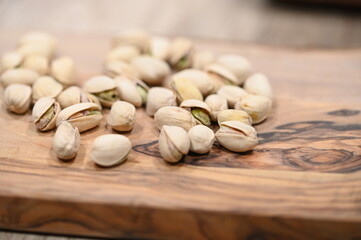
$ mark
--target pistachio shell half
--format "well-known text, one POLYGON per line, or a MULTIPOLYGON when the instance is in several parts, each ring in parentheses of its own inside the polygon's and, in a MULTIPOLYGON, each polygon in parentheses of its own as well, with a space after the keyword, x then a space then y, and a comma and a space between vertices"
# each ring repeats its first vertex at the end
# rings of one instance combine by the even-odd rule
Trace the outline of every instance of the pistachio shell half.
POLYGON ((152 85, 157 85, 161 84, 168 74, 170 74, 170 69, 168 65, 163 60, 153 57, 145 55, 141 55, 141 56, 134 58, 131 63, 132 65, 136 70, 139 75, 139 78, 145 82, 146 83, 152 85))
POLYGON ((215 94, 211 94, 213 95, 209 95, 205 100, 205 102, 209 107, 211 111, 210 117, 213 122, 217 121, 217 118, 220 111, 228 109, 228 106, 226 98, 222 96, 215 94))
POLYGON ((28 85, 20 84, 12 84, 7 87, 6 88, 4 92, 4 104, 6 108, 10 111, 18 114, 22 114, 26 112, 29 109, 31 101, 31 95, 32 89, 28 85))
POLYGON ((45 97, 49 97, 54 98, 60 94, 63 89, 63 86, 52 78, 53 77, 47 76, 43 76, 39 78, 34 82, 33 86, 33 90, 32 94, 33 102, 35 102, 41 98, 45 97))
POLYGON ((118 93, 116 87, 116 82, 112 79, 106 76, 95 76, 97 77, 93 77, 86 82, 84 86, 84 89, 88 92, 95 95, 99 100, 103 107, 111 107, 112 104, 117 100, 118 100, 118 93))
POLYGON ((159 145, 160 153, 164 160, 168 162, 173 163, 180 161, 184 155, 188 153, 190 146, 190 140, 188 135, 186 131, 180 127, 174 126, 163 126, 159 138, 159 145))
POLYGON ((247 95, 247 92, 243 89, 241 87, 229 85, 226 85, 222 87, 217 91, 217 95, 223 96, 223 97, 227 99, 228 106, 231 108, 234 108, 236 102, 242 98, 243 96, 247 95))
POLYGON ((43 131, 51 130, 51 129, 55 128, 56 122, 58 115, 61 110, 60 106, 58 102, 56 102, 54 98, 46 97, 39 99, 35 104, 33 108, 32 115, 33 120, 38 130, 43 131))
POLYGON ((67 57, 59 57, 61 58, 54 59, 51 63, 51 74, 56 80, 65 85, 72 85, 76 83, 76 73, 75 64, 73 60, 71 58, 67 57))
POLYGON ((161 129, 164 125, 175 126, 181 127, 187 131, 192 127, 196 125, 197 123, 196 121, 190 112, 182 108, 173 106, 167 106, 161 108, 156 112, 154 116, 154 120, 158 128, 161 129))
POLYGON ((247 78, 243 86, 246 91, 251 94, 264 96, 269 98, 272 99, 273 97, 272 89, 268 79, 265 75, 260 73, 256 73, 247 78))
POLYGON ((110 113, 107 119, 108 124, 114 129, 118 131, 128 131, 132 130, 133 127, 135 122, 136 116, 136 110, 134 106, 134 105, 124 101, 116 101, 112 106, 110 112, 110 113))
POLYGON ((172 89, 177 97, 178 101, 181 102, 188 99, 192 99, 203 100, 203 97, 201 93, 197 87, 191 81, 186 78, 185 78, 175 77, 177 78, 172 78, 170 85, 172 89))
POLYGON ((177 78, 186 78, 196 86, 202 94, 204 96, 206 96, 212 92, 214 88, 213 81, 211 77, 206 72, 196 69, 185 69, 174 74, 172 78, 174 79, 177 78))
POLYGON ((161 108, 167 106, 175 106, 177 105, 176 98, 175 94, 171 90, 161 87, 154 87, 149 90, 147 98, 146 107, 146 113, 150 116, 154 116, 155 113, 161 108))
POLYGON ((185 100, 180 104, 180 108, 181 107, 191 112, 191 113, 196 120, 198 124, 202 124, 208 126, 211 124, 210 115, 211 110, 208 105, 204 102, 199 100, 191 99, 187 99, 189 100, 185 100))
POLYGON ((1 84, 5 87, 11 84, 17 83, 21 84, 32 85, 39 76, 38 73, 32 70, 23 68, 16 68, 14 69, 9 69, 5 71, 1 74, 0 79, 1 84))
POLYGON ((231 71, 237 78, 237 85, 241 85, 252 72, 252 66, 249 61, 245 58, 241 56, 232 54, 226 54, 218 57, 216 62, 231 71))
POLYGON ((244 111, 248 113, 251 117, 253 121, 254 125, 255 124, 259 123, 265 120, 271 111, 272 106, 272 102, 270 98, 259 95, 255 95, 247 94, 246 96, 242 97, 240 101, 238 101, 235 105, 235 109, 239 109, 244 111))
POLYGON ((209 128, 205 126, 201 125, 197 125, 193 127, 188 131, 188 135, 190 139, 190 151, 200 154, 204 154, 209 152, 211 149, 213 145, 215 139, 213 131, 209 128))
POLYGON ((218 117, 218 125, 221 125, 222 122, 229 121, 239 121, 248 125, 252 126, 253 121, 252 120, 251 116, 246 112, 241 110, 230 109, 226 109, 219 112, 218 117))
POLYGON ((58 158, 63 160, 67 160, 75 158, 79 149, 80 143, 80 135, 78 129, 74 127, 69 123, 67 121, 63 121, 58 127, 54 135, 52 148, 58 158))

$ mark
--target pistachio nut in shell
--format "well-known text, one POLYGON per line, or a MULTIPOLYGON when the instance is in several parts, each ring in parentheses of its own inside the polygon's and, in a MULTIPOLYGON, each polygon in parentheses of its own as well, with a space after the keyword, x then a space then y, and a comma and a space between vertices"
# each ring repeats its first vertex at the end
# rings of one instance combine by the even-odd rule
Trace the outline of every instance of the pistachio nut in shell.
POLYGON ((88 102, 90 103, 81 103, 70 106, 62 110, 59 114, 55 125, 59 126, 63 121, 67 121, 73 125, 73 126, 78 128, 79 132, 83 132, 87 130, 91 129, 99 125, 103 117, 97 104, 88 102))
POLYGON ((111 60, 113 61, 108 61, 105 63, 104 70, 105 75, 112 77, 122 76, 129 77, 139 78, 139 75, 134 67, 128 63, 127 63, 123 61, 115 60, 111 60))
POLYGON ((153 57, 145 55, 141 55, 141 56, 134 58, 131 63, 132 65, 135 69, 138 74, 140 79, 144 81, 146 83, 152 85, 157 85, 161 84, 168 74, 170 74, 170 69, 166 62, 160 59, 153 57))
POLYGON ((193 42, 189 39, 181 37, 180 37, 173 39, 173 40, 170 45, 168 61, 172 68, 176 70, 181 70, 187 68, 191 66, 191 62, 193 50, 194 46, 193 47, 193 42))
POLYGON ((58 81, 64 85, 72 85, 76 83, 76 70, 74 61, 69 57, 61 57, 54 59, 51 63, 51 75, 58 81))
POLYGON ((170 85, 176 96, 179 102, 181 102, 188 99, 194 99, 203 101, 203 96, 199 90, 196 86, 196 85, 186 78, 175 77, 177 78, 172 78, 170 85))
POLYGON ((150 116, 154 116, 155 113, 161 108, 167 106, 177 106, 176 97, 174 93, 170 90, 166 88, 160 87, 152 87, 148 92, 147 100, 146 105, 146 113, 150 116))
POLYGON ((213 131, 208 127, 201 125, 197 125, 193 127, 188 131, 188 135, 190 139, 190 151, 191 151, 195 153, 202 154, 208 153, 211 149, 213 145, 215 139, 213 131))
POLYGON ((41 76, 34 82, 33 87, 32 96, 33 102, 35 102, 41 98, 46 97, 56 98, 62 91, 63 90, 63 86, 50 76, 41 76))
POLYGON ((252 66, 250 63, 246 58, 239 55, 231 54, 226 54, 219 56, 216 61, 219 64, 223 66, 232 72, 237 78, 237 85, 241 85, 246 79, 247 77, 251 75, 252 71, 252 66))
POLYGON ((31 55, 26 57, 21 65, 21 67, 29 69, 36 71, 39 75, 44 75, 48 73, 49 67, 49 61, 47 57, 40 55, 31 55))
POLYGON ((39 99, 35 104, 32 111, 32 118, 34 123, 38 130, 43 131, 47 131, 52 129, 55 128, 58 115, 61 110, 59 103, 53 98, 49 97, 46 97, 39 99))
POLYGON ((192 57, 192 68, 196 69, 203 70, 210 64, 215 60, 215 55, 212 51, 206 50, 197 50, 193 52, 192 57))
POLYGON ((251 76, 247 78, 243 86, 246 91, 251 94, 264 96, 269 98, 272 99, 273 97, 272 89, 269 81, 267 77, 263 74, 259 73, 256 73, 251 75, 251 76))
POLYGON ((132 130, 133 127, 136 119, 136 110, 134 106, 134 105, 124 101, 116 101, 112 106, 110 112, 110 113, 107 119, 107 123, 115 130, 120 131, 128 131, 132 130))
POLYGON ((243 89, 241 87, 229 85, 224 85, 224 86, 220 88, 217 92, 217 96, 218 95, 225 97, 227 99, 227 103, 229 107, 230 108, 234 108, 236 102, 240 100, 243 96, 247 95, 247 92, 243 89))
POLYGON ((216 120, 217 122, 217 118, 220 111, 228 109, 228 106, 226 98, 222 96, 215 94, 211 94, 213 95, 209 95, 205 100, 205 102, 209 107, 211 111, 210 115, 211 121, 215 122, 216 120))
POLYGON ((238 121, 227 121, 221 123, 220 128, 216 133, 215 136, 217 140, 222 146, 231 151, 236 152, 245 152, 250 150, 254 148, 258 143, 257 135, 256 131, 253 127, 238 121))
POLYGON ((164 125, 175 126, 181 127, 187 131, 198 123, 196 121, 195 119, 190 112, 182 108, 174 106, 167 106, 161 108, 156 112, 154 116, 154 120, 158 129, 161 129, 164 125))
POLYGON ((32 85, 39 76, 40 75, 36 72, 30 69, 20 68, 16 68, 12 69, 9 69, 3 72, 0 76, 0 80, 1 84, 5 87, 11 84, 17 83, 21 84, 32 85))
POLYGON ((213 91, 214 87, 212 79, 206 72, 196 69, 185 69, 174 74, 172 78, 174 79, 177 78, 185 78, 192 82, 199 90, 202 94, 203 96, 207 96, 208 95, 213 91))
POLYGON ((99 100, 102 106, 107 107, 111 107, 112 104, 119 98, 117 89, 116 88, 116 82, 112 79, 106 76, 96 76, 91 78, 85 83, 84 87, 85 91, 86 91, 96 96, 99 100))
POLYGON ((211 121, 210 116, 211 110, 208 105, 204 102, 199 100, 191 99, 187 99, 189 100, 184 100, 179 106, 189 111, 193 116, 196 120, 197 123, 200 124, 208 126, 211 125, 211 121))
POLYGON ((107 62, 112 61, 120 61, 129 62, 134 58, 140 55, 141 52, 140 51, 137 47, 129 45, 122 45, 120 46, 119 46, 110 50, 106 58, 106 60, 107 62))
POLYGON ((4 104, 6 108, 10 111, 18 114, 22 114, 26 112, 29 108, 31 103, 31 98, 32 90, 30 86, 22 84, 12 84, 5 88, 4 95, 4 104))
POLYGON ((160 153, 163 159, 168 162, 172 163, 179 162, 183 157, 185 155, 189 152, 190 144, 190 140, 188 135, 186 131, 180 127, 174 126, 168 126, 166 125, 162 127, 161 132, 159 138, 159 145, 160 153))
POLYGON ((20 53, 25 57, 33 55, 41 55, 49 59, 50 59, 54 56, 56 49, 53 48, 49 45, 45 45, 41 43, 35 42, 30 42, 32 43, 23 44, 18 46, 16 50, 16 51, 20 53))
POLYGON ((75 158, 78 152, 80 144, 80 135, 78 129, 74 127, 68 122, 64 121, 58 126, 53 138, 53 142, 52 147, 58 159, 67 160, 75 158))
POLYGON ((214 79, 215 81, 219 81, 223 83, 223 84, 232 85, 238 85, 240 84, 235 74, 228 69, 224 67, 224 66, 217 63, 212 63, 205 68, 205 71, 209 73, 214 79))
POLYGON ((113 47, 115 47, 123 45, 129 45, 137 47, 140 51, 144 51, 147 45, 148 45, 149 37, 148 33, 142 30, 138 29, 130 29, 120 33, 113 37, 112 43, 113 47))
POLYGON ((90 157, 97 165, 104 167, 110 167, 119 164, 127 159, 129 153, 131 149, 131 141, 126 137, 122 135, 116 134, 106 134, 96 138, 92 145, 90 157))
POLYGON ((22 54, 16 51, 12 51, 6 53, 1 56, 0 65, 0 71, 4 71, 8 69, 15 68, 20 66, 24 58, 22 54))
POLYGON ((55 52, 57 46, 57 42, 55 38, 51 35, 47 33, 43 32, 40 32, 34 31, 33 32, 29 32, 23 35, 18 42, 19 47, 20 46, 23 45, 38 44, 46 47, 52 50, 52 52, 55 52))
POLYGON ((248 125, 252 126, 253 122, 253 121, 250 115, 246 112, 241 110, 231 109, 227 109, 219 112, 217 120, 218 121, 218 125, 221 125, 222 122, 229 121, 239 121, 248 125))
POLYGON ((165 61, 168 57, 170 45, 170 41, 167 39, 168 38, 155 36, 150 39, 150 40, 146 51, 149 55, 154 57, 165 61))
POLYGON ((242 97, 240 101, 238 101, 235 105, 235 109, 239 109, 244 111, 248 113, 251 117, 253 121, 254 125, 255 124, 259 123, 265 120, 271 111, 272 106, 272 102, 270 98, 264 96, 247 94, 246 96, 242 97))
POLYGON ((87 93, 77 86, 70 86, 58 95, 57 100, 63 109, 72 105, 85 102, 91 102, 95 103, 101 107, 100 103, 98 99, 98 98, 91 94, 87 93))
POLYGON ((136 107, 140 107, 144 104, 146 103, 147 97, 148 92, 149 88, 145 83, 140 80, 136 79, 132 79, 122 76, 117 77, 113 80, 116 82, 117 88, 119 94, 119 98, 124 101, 128 102, 132 104, 136 107))

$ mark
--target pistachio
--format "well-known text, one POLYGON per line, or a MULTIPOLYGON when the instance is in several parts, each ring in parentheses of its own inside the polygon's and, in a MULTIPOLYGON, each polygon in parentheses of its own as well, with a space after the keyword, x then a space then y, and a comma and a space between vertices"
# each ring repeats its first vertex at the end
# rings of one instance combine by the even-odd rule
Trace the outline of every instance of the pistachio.
POLYGON ((219 112, 217 120, 218 120, 218 125, 221 125, 222 122, 229 121, 239 121, 246 124, 251 126, 253 122, 252 119, 248 113, 244 111, 240 110, 231 109, 227 109, 219 112))
POLYGON ((149 37, 147 33, 141 30, 137 29, 133 29, 131 30, 125 31, 117 35, 113 38, 113 47, 115 47, 123 45, 129 45, 137 47, 140 51, 144 51, 147 45, 148 45, 149 37))
POLYGON ((170 45, 170 43, 168 39, 163 37, 152 37, 149 42, 149 43, 148 47, 146 51, 149 55, 162 60, 165 61, 168 57, 170 45))
POLYGON ((54 98, 46 97, 39 99, 35 104, 33 108, 32 115, 33 120, 38 130, 43 131, 51 130, 51 129, 55 128, 56 122, 56 120, 60 111, 61 111, 60 106, 58 102, 56 102, 54 98))
POLYGON ((134 58, 131 63, 132 65, 136 70, 139 75, 139 78, 145 82, 146 83, 152 85, 156 85, 161 84, 168 74, 170 74, 170 69, 168 65, 162 60, 154 57, 143 55, 140 56, 135 58, 134 58))
POLYGON ((214 90, 215 92, 224 85, 237 85, 238 83, 237 77, 229 70, 221 65, 216 63, 211 63, 213 64, 208 65, 205 70, 209 73, 212 78, 214 82, 214 90))
POLYGON ((210 64, 214 61, 215 57, 214 53, 210 51, 206 50, 198 50, 194 52, 192 56, 192 68, 203 70, 207 67, 206 66, 210 64))
POLYGON ((202 124, 208 126, 211 124, 210 115, 211 110, 210 109, 208 105, 204 102, 199 100, 191 99, 187 99, 189 100, 185 100, 180 104, 180 108, 181 107, 191 112, 191 113, 196 120, 198 124, 202 124))
POLYGON ((158 128, 161 129, 164 125, 175 126, 181 127, 187 131, 192 127, 196 125, 197 123, 195 119, 190 112, 182 108, 173 106, 167 106, 161 108, 156 112, 154 116, 154 120, 158 128))
POLYGON ((264 96, 269 98, 272 99, 273 97, 272 89, 269 82, 268 78, 263 74, 259 73, 256 73, 247 78, 244 84, 244 88, 247 92, 251 94, 264 96))
POLYGON ((211 121, 217 121, 218 115, 220 111, 228 109, 227 101, 225 97, 215 94, 211 94, 213 95, 209 95, 205 100, 205 102, 209 107, 211 111, 210 117, 211 119, 211 121))
POLYGON ((67 57, 59 57, 61 58, 54 59, 51 64, 51 74, 56 80, 65 85, 71 85, 76 83, 76 75, 75 64, 73 60, 71 58, 67 57))
POLYGON ((212 79, 206 72, 196 69, 185 69, 173 75, 173 79, 178 78, 186 78, 196 86, 202 94, 203 96, 207 96, 208 95, 212 92, 214 87, 212 79))
POLYGON ((222 146, 231 151, 238 152, 245 152, 250 150, 254 148, 258 143, 256 130, 253 127, 238 121, 227 121, 221 123, 220 128, 216 133, 215 136, 217 140, 222 146))
POLYGON ((9 69, 4 72, 1 74, 0 79, 1 84, 5 87, 11 84, 16 83, 24 84, 28 85, 32 85, 39 76, 38 73, 32 70, 23 68, 17 68, 13 69, 9 69))
POLYGON ((86 82, 84 86, 85 90, 90 93, 95 95, 99 100, 102 106, 106 107, 110 107, 117 99, 118 101, 118 93, 116 87, 116 82, 112 79, 106 76, 95 76, 97 77, 93 77, 86 82))
POLYGON ((91 94, 87 93, 86 94, 83 90, 76 86, 70 86, 58 95, 57 100, 63 109, 72 105, 85 102, 91 102, 95 103, 101 108, 100 102, 99 102, 98 98, 91 94))
POLYGON ((131 149, 131 144, 130 140, 126 137, 118 134, 108 134, 97 137, 93 143, 90 155, 91 159, 98 165, 104 167, 110 167, 119 164, 127 159, 131 149))
POLYGON ((140 51, 137 47, 128 45, 122 45, 112 49, 108 54, 106 58, 107 62, 114 61, 120 61, 129 62, 134 58, 140 55, 140 51))
POLYGON ((10 111, 18 114, 22 114, 26 112, 29 109, 31 101, 31 91, 32 93, 31 87, 28 86, 23 84, 12 84, 7 87, 6 88, 4 92, 4 104, 6 108, 10 111))
POLYGON ((23 55, 20 53, 16 51, 11 51, 13 52, 8 52, 2 55, 1 58, 0 67, 1 71, 4 71, 8 69, 15 68, 20 66, 23 60, 23 55))
POLYGON ((26 46, 33 45, 42 46, 43 49, 47 49, 47 53, 48 52, 52 55, 56 52, 57 43, 54 37, 49 34, 42 32, 30 32, 22 36, 18 43, 19 46, 26 46))
POLYGON ((237 55, 230 54, 226 54, 218 57, 216 62, 229 70, 237 77, 237 82, 234 84, 239 85, 241 85, 252 72, 252 67, 249 61, 245 58, 241 56, 237 55))
POLYGON ((181 102, 188 99, 192 99, 203 100, 203 97, 201 93, 197 87, 189 80, 186 78, 175 77, 177 78, 172 78, 170 85, 172 89, 177 97, 178 101, 181 102))
POLYGON ((182 158, 182 157, 188 153, 190 146, 190 140, 188 135, 186 131, 180 127, 174 126, 163 126, 159 138, 159 145, 160 153, 164 160, 171 163, 179 162, 182 158))
POLYGON ((34 82, 33 87, 32 96, 33 102, 35 102, 41 98, 46 97, 56 98, 61 92, 63 90, 63 86, 52 78, 53 77, 47 76, 44 76, 40 77, 34 82))
POLYGON ((147 85, 143 82, 137 79, 132 79, 125 77, 118 77, 114 79, 116 83, 120 99, 128 102, 132 104, 136 107, 141 107, 146 102, 148 89, 149 89, 147 85))
POLYGON ((181 70, 187 68, 191 65, 191 61, 193 49, 193 44, 191 40, 190 39, 178 37, 174 39, 171 43, 169 53, 169 62, 173 69, 177 70, 181 70))
POLYGON ((63 121, 67 121, 73 125, 73 126, 78 128, 79 132, 83 132, 99 125, 102 118, 103 117, 97 104, 93 103, 80 103, 78 104, 72 105, 62 110, 59 114, 57 119, 56 124, 58 127, 63 121))
POLYGON ((176 97, 172 91, 168 89, 161 87, 154 87, 149 90, 146 105, 146 113, 150 116, 154 116, 155 113, 161 108, 167 106, 177 106, 176 97))
POLYGON ((227 100, 228 105, 230 108, 234 108, 235 103, 248 93, 243 89, 241 87, 235 86, 226 85, 222 87, 217 91, 217 95, 219 95, 225 97, 227 100))
POLYGON ((24 44, 18 46, 17 51, 23 55, 25 57, 33 55, 40 55, 45 57, 49 59, 52 58, 55 53, 55 49, 50 46, 37 42, 32 42, 24 44))
POLYGON ((193 127, 188 131, 188 135, 190 139, 190 151, 200 154, 204 154, 210 151, 214 142, 215 137, 213 131, 209 128, 205 126, 201 125, 197 125, 193 127))
POLYGON ((33 70, 39 74, 39 75, 43 75, 47 74, 49 67, 49 61, 47 57, 40 55, 31 55, 26 57, 21 65, 21 67, 22 67, 33 70))
POLYGON ((104 71, 107 76, 114 77, 121 76, 130 77, 139 78, 139 74, 137 72, 135 68, 128 63, 121 61, 117 60, 107 61, 104 67, 105 68, 104 71))
POLYGON ((116 101, 112 106, 108 117, 107 122, 112 128, 118 131, 128 131, 132 130, 133 127, 135 122, 136 116, 136 110, 134 106, 134 105, 124 101, 116 101))
POLYGON ((235 105, 235 109, 239 109, 244 111, 248 113, 251 117, 253 121, 254 125, 261 122, 266 119, 270 112, 272 107, 272 101, 267 97, 266 97, 259 95, 255 95, 247 94, 246 96, 242 97, 240 101, 238 101, 235 105))
POLYGON ((75 158, 77 154, 80 144, 80 135, 78 129, 74 127, 69 123, 67 121, 63 121, 58 127, 54 135, 53 141, 53 145, 52 147, 56 155, 59 159, 67 160, 75 158))

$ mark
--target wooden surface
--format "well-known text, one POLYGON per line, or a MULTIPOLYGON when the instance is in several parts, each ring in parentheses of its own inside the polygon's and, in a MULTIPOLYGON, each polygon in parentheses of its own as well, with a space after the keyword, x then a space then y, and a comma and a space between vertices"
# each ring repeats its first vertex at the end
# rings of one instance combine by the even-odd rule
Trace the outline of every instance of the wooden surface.
MULTIPOLYGON (((51 150, 51 141, 53 132, 39 133, 30 121, 30 113, 24 116, 9 114, 1 103, 0 114, 0 169, 0 227, 5 229, 111 237, 166 239, 302 239, 361 238, 361 147, 361 96, 361 50, 297 50, 213 41, 197 41, 197 47, 211 49, 218 53, 237 53, 248 57, 258 71, 262 71, 270 77, 276 98, 273 112, 267 121, 256 126, 261 141, 254 151, 246 154, 236 154, 226 151, 216 144, 209 155, 189 155, 182 163, 175 165, 166 164, 159 156, 157 140, 159 134, 152 121, 140 108, 137 112, 137 121, 132 132, 126 135, 132 140, 133 150, 124 164, 110 169, 98 168, 89 158, 90 146, 95 137, 112 131, 104 122, 97 128, 82 134, 80 152, 74 161, 66 163, 57 160, 51 150)), ((79 80, 83 81, 101 71, 101 61, 108 47, 108 38, 96 37, 63 37, 59 35, 61 53, 73 56, 79 67, 79 80)), ((7 35, 8 39, 2 39, 0 52, 13 47, 13 42, 19 35, 7 35)))

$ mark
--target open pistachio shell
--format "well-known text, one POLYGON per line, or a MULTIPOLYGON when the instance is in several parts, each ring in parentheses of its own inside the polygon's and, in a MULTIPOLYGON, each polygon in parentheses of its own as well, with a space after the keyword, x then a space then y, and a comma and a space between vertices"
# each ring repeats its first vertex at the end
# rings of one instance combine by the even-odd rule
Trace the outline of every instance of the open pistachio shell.
POLYGON ((4 104, 6 108, 10 111, 18 114, 22 114, 26 112, 29 109, 31 101, 31 94, 32 90, 30 89, 32 88, 27 85, 21 84, 12 84, 7 87, 6 88, 4 92, 4 104))
POLYGON ((73 60, 71 58, 67 57, 59 57, 61 58, 54 59, 51 64, 51 74, 56 80, 65 85, 72 85, 76 83, 76 73, 75 64, 73 60))
POLYGON ((80 143, 80 135, 78 129, 74 127, 69 123, 67 121, 63 121, 58 127, 54 135, 52 148, 58 158, 63 160, 67 160, 75 158, 79 149, 80 143))
POLYGON ((206 72, 196 69, 186 69, 176 73, 173 75, 173 79, 178 78, 186 78, 196 86, 202 94, 204 96, 206 96, 212 92, 214 88, 213 81, 211 77, 206 72))
POLYGON ((95 76, 97 77, 93 77, 86 82, 84 86, 84 89, 88 92, 97 96, 102 106, 107 107, 111 107, 112 104, 117 100, 118 100, 118 93, 116 87, 116 82, 112 79, 106 76, 95 76))
POLYGON ((134 67, 128 63, 127 63, 123 61, 115 60, 111 60, 113 61, 107 61, 105 64, 104 69, 104 73, 108 76, 113 77, 122 76, 135 78, 139 78, 139 75, 134 67))
POLYGON ((173 69, 177 70, 181 70, 187 68, 191 66, 191 62, 193 50, 193 43, 190 39, 178 37, 174 39, 171 43, 169 53, 169 60, 168 60, 173 69))
POLYGON ((186 131, 180 127, 174 126, 163 126, 159 138, 159 145, 160 153, 164 160, 168 162, 174 163, 179 161, 188 153, 190 146, 190 140, 188 135, 186 131))
POLYGON ((191 99, 187 99, 189 100, 185 100, 180 104, 180 108, 181 107, 191 112, 191 113, 196 120, 198 124, 202 124, 208 126, 212 123, 211 122, 210 116, 211 110, 208 105, 204 102, 199 100, 191 99))
POLYGON ((208 65, 205 70, 212 76, 214 83, 215 87, 215 91, 219 89, 221 86, 226 84, 231 85, 238 85, 238 83, 239 83, 235 74, 223 66, 219 64, 215 63, 211 63, 213 64, 208 65))
POLYGON ((177 78, 172 78, 170 85, 172 89, 177 97, 178 101, 181 102, 188 99, 192 99, 203 100, 203 97, 196 85, 186 78, 185 78, 175 77, 177 78))
POLYGON ((229 121, 239 121, 248 125, 252 126, 253 121, 252 120, 251 116, 246 112, 241 110, 230 109, 226 109, 219 112, 217 120, 218 121, 218 125, 221 125, 222 122, 229 121))
POLYGON ((13 69, 9 69, 5 71, 1 74, 0 79, 1 84, 5 87, 11 84, 17 83, 21 84, 32 85, 39 76, 40 75, 36 72, 32 70, 23 68, 17 68, 13 69))
POLYGON ((206 50, 196 50, 192 55, 192 68, 201 70, 205 70, 206 66, 207 66, 212 63, 215 59, 215 55, 213 52, 206 50))
POLYGON ((161 108, 167 106, 175 106, 177 105, 176 98, 175 94, 171 90, 161 87, 154 87, 149 90, 147 98, 146 107, 146 113, 150 116, 154 116, 155 113, 161 108))
POLYGON ((132 130, 133 127, 136 119, 136 110, 134 106, 134 105, 124 101, 116 101, 112 106, 110 112, 110 113, 107 119, 107 123, 114 129, 118 131, 128 131, 132 130))
POLYGON ((215 139, 213 131, 208 127, 201 125, 197 125, 193 127, 188 131, 188 135, 190 139, 190 151, 200 154, 204 154, 209 152, 211 149, 213 145, 215 139))
POLYGON ((145 55, 141 55, 141 56, 134 58, 131 63, 132 65, 136 70, 139 75, 139 78, 145 82, 146 83, 152 85, 157 85, 161 84, 167 75, 170 74, 170 69, 168 65, 163 60, 153 57, 145 55))
POLYGON ((255 95, 247 94, 246 96, 242 97, 240 101, 238 101, 235 105, 235 109, 239 109, 244 111, 248 113, 252 119, 254 124, 260 123, 261 122, 265 120, 271 111, 272 106, 272 102, 270 98, 259 95, 255 95))
POLYGON ((169 54, 170 42, 167 38, 163 37, 159 37, 155 36, 150 39, 148 47, 146 51, 148 54, 154 57, 165 61, 168 57, 169 54))
POLYGON ((115 48, 111 49, 106 58, 107 62, 112 61, 120 61, 129 62, 136 57, 140 55, 140 51, 137 47, 129 45, 122 45, 115 48))
POLYGON ((217 95, 223 96, 223 97, 227 99, 228 106, 231 108, 234 108, 236 102, 240 100, 243 96, 247 95, 247 92, 243 89, 241 87, 229 85, 226 85, 222 87, 217 91, 217 95))
POLYGON ((39 74, 40 75, 44 75, 48 73, 49 67, 49 61, 47 57, 40 55, 31 55, 26 57, 21 65, 21 67, 22 67, 33 70, 39 74))
POLYGON ((137 47, 142 53, 148 44, 149 39, 149 35, 144 31, 139 29, 132 29, 130 30, 124 31, 114 36, 112 42, 114 47, 125 45, 129 45, 137 47))
POLYGON ((63 90, 63 86, 52 78, 53 77, 47 76, 43 76, 41 77, 40 77, 34 82, 33 86, 33 90, 32 94, 33 102, 35 102, 41 98, 46 97, 56 98, 61 92, 63 90))
POLYGON ((85 92, 83 90, 76 86, 70 86, 58 95, 57 100, 63 109, 72 105, 84 102, 92 102, 98 104, 100 108, 100 103, 98 99, 95 96, 85 92))
POLYGON ((272 89, 268 79, 265 75, 260 73, 256 73, 247 78, 243 86, 246 91, 251 94, 264 96, 269 98, 272 99, 273 97, 272 89))
POLYGON ((59 103, 54 100, 56 99, 49 97, 46 97, 39 99, 35 104, 33 108, 32 115, 33 120, 38 130, 43 131, 51 130, 51 129, 55 128, 56 122, 58 115, 61 110, 59 103))
POLYGON ((120 99, 124 101, 128 102, 132 104, 136 107, 141 107, 146 102, 148 90, 149 90, 148 86, 143 82, 139 80, 135 79, 131 79, 126 77, 118 77, 113 80, 117 83, 116 84, 120 99))
POLYGON ((20 66, 24 58, 22 54, 16 51, 12 51, 6 53, 1 56, 0 65, 0 71, 4 71, 8 69, 15 68, 20 66))
POLYGON ((196 121, 195 119, 190 112, 182 108, 173 106, 167 106, 161 108, 156 112, 154 116, 154 120, 158 128, 161 129, 164 125, 175 126, 181 127, 187 131, 198 123, 196 121))
POLYGON ((215 94, 211 94, 213 95, 209 95, 205 100, 205 101, 211 110, 211 114, 210 115, 211 119, 213 122, 217 121, 217 118, 220 111, 228 109, 228 106, 226 98, 222 96, 215 94))
POLYGON ((225 54, 220 56, 219 56, 216 61, 219 64, 223 66, 232 72, 237 78, 237 85, 241 85, 252 72, 252 66, 249 61, 245 58, 241 56, 232 54, 225 54))

